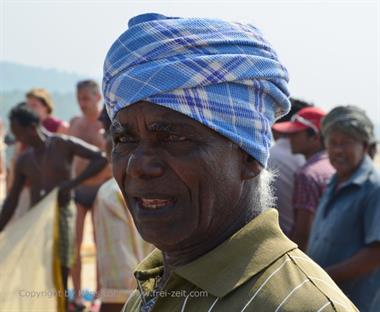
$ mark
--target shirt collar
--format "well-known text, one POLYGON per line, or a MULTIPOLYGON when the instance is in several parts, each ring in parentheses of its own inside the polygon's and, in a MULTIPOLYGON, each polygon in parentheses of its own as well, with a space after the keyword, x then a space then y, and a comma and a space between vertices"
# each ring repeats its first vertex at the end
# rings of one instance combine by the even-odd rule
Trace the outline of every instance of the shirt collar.
POLYGON ((373 170, 373 165, 372 161, 368 155, 365 155, 365 156, 359 167, 354 173, 350 179, 349 182, 351 181, 351 183, 359 185, 363 184, 368 178, 369 173, 373 170))
MULTIPOLYGON (((235 289, 243 284, 252 277, 264 269, 287 252, 297 247, 297 245, 288 239, 279 228, 278 221, 278 212, 274 209, 269 209, 258 216, 220 245, 211 251, 197 259, 183 266, 179 267, 175 270, 175 274, 185 279, 191 283, 217 297, 223 297, 235 289)), ((163 263, 161 251, 156 250, 137 267, 134 275, 140 280, 145 280, 153 277, 163 270, 163 263)))
MULTIPOLYGON (((360 165, 352 175, 347 181, 340 185, 339 189, 341 189, 349 185, 359 185, 359 186, 365 183, 368 178, 369 173, 373 170, 373 165, 372 161, 368 155, 365 155, 360 165)), ((335 174, 329 185, 330 186, 335 188, 335 186, 337 182, 337 178, 336 174, 335 174)))
POLYGON ((328 153, 324 150, 323 150, 321 151, 320 151, 311 156, 310 158, 306 160, 306 164, 304 165, 308 165, 312 163, 316 162, 320 160, 328 157, 327 154, 328 153))
POLYGON ((280 146, 283 147, 290 147, 290 143, 289 139, 284 137, 280 137, 275 143, 275 144, 280 146))

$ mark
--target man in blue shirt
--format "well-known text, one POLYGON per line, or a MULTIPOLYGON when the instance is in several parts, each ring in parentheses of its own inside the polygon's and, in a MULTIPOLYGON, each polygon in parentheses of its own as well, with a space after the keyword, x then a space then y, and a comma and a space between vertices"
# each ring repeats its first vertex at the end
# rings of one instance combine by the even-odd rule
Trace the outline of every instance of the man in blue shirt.
POLYGON ((351 106, 334 108, 324 119, 322 123, 322 131, 330 161, 336 170, 335 174, 329 184, 320 202, 315 221, 312 230, 308 248, 308 255, 325 269, 346 294, 361 311, 380 311, 380 306, 375 307, 373 302, 380 287, 380 176, 367 153, 369 143, 373 136, 373 124, 361 109, 351 106))

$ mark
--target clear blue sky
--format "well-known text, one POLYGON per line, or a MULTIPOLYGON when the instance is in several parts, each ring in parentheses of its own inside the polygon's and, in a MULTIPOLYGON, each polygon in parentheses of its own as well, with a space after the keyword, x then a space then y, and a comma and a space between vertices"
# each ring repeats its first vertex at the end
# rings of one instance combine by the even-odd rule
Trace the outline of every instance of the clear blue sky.
POLYGON ((1 5, 0 46, 0 59, 24 64, 57 69, 86 75, 97 78, 101 78, 103 59, 112 42, 126 29, 129 18, 139 13, 154 12, 175 16, 206 16, 253 23, 259 26, 269 40, 275 47, 281 59, 288 68, 291 81, 290 86, 292 95, 312 101, 328 110, 336 105, 347 104, 354 104, 364 108, 378 124, 380 117, 380 88, 379 69, 380 7, 377 1, 252 1, 142 1, 55 1, 34 1, 0 0, 1 5))

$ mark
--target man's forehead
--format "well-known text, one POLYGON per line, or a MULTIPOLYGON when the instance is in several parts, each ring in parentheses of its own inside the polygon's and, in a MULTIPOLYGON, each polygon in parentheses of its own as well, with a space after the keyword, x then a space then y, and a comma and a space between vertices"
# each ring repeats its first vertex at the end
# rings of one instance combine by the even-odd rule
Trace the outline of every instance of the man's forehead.
POLYGON ((111 132, 138 132, 139 122, 143 121, 146 128, 150 131, 161 131, 179 133, 194 138, 206 140, 219 140, 232 143, 230 139, 222 135, 214 130, 183 114, 174 110, 152 103, 144 101, 141 101, 128 106, 117 113, 111 125, 111 132))
POLYGON ((10 126, 13 127, 22 127, 21 123, 16 119, 10 119, 10 126))
POLYGON ((16 131, 18 135, 19 134, 25 134, 30 133, 28 132, 32 130, 31 127, 25 126, 21 124, 18 120, 14 119, 12 120, 10 120, 10 128, 13 134, 15 134, 16 131))
POLYGON ((204 131, 212 131, 201 124, 185 115, 171 109, 155 104, 147 102, 138 102, 127 107, 119 111, 116 116, 113 122, 113 126, 120 125, 127 127, 133 127, 142 119, 146 125, 153 125, 155 124, 163 126, 187 129, 197 129, 204 128, 204 131))

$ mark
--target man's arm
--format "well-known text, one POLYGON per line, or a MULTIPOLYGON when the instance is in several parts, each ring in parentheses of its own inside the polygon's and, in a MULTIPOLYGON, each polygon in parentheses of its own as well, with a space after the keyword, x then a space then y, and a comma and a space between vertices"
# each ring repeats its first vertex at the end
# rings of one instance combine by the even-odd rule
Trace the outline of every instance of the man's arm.
POLYGON ((295 212, 295 222, 292 230, 290 234, 290 239, 294 241, 302 251, 306 251, 309 236, 314 218, 314 213, 308 210, 302 209, 296 209, 295 212))
POLYGON ((76 125, 80 118, 81 117, 75 116, 77 117, 73 117, 69 122, 68 133, 68 135, 72 136, 77 137, 78 133, 77 135, 77 129, 76 131, 77 126, 76 125))
POLYGON ((380 186, 378 183, 377 187, 373 188, 371 192, 367 192, 365 200, 362 204, 361 209, 364 213, 363 224, 364 226, 363 237, 365 245, 355 254, 342 262, 326 268, 326 270, 334 280, 338 283, 354 279, 369 273, 378 268, 380 268, 380 230, 379 226, 380 220, 380 186))
POLYGON ((69 133, 69 124, 67 122, 63 121, 59 126, 57 130, 57 133, 64 134, 68 135, 69 133))
POLYGON ((342 262, 337 264, 330 267, 325 268, 326 271, 334 281, 338 284, 347 281, 355 279, 367 274, 380 267, 380 242, 376 242, 362 249, 352 257, 342 262))
POLYGON ((21 172, 22 160, 22 156, 20 156, 16 164, 15 169, 15 174, 14 181, 9 193, 4 202, 0 215, 0 232, 2 231, 13 215, 18 203, 19 196, 24 186, 26 178, 21 172))
POLYGON ((69 191, 77 186, 87 179, 95 175, 101 171, 108 163, 105 153, 101 152, 97 147, 89 144, 80 139, 73 137, 65 137, 63 143, 65 146, 64 148, 70 149, 71 156, 78 156, 89 160, 89 163, 85 169, 77 176, 74 179, 66 181, 61 184, 59 194, 59 201, 60 205, 62 205, 69 200, 69 191))
POLYGON ((290 239, 297 243, 302 252, 306 250, 309 237, 316 210, 318 206, 320 196, 321 196, 318 183, 310 173, 302 171, 298 171, 295 175, 292 201, 295 219, 294 225, 290 235, 290 239))
POLYGON ((85 169, 76 177, 72 181, 75 187, 80 184, 87 179, 99 173, 103 169, 105 168, 108 163, 105 153, 100 150, 95 146, 88 143, 78 138, 70 137, 67 142, 70 146, 73 156, 78 156, 89 160, 89 163, 85 169))

